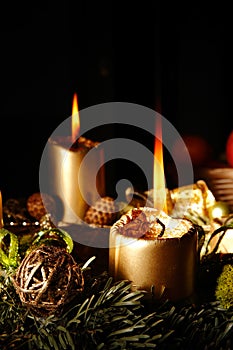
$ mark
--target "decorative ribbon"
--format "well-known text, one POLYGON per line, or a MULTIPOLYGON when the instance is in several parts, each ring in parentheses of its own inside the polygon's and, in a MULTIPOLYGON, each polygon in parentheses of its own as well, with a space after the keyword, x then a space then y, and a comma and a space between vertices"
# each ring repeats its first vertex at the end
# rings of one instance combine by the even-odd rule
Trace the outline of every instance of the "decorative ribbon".
POLYGON ((0 229, 0 264, 1 264, 7 269, 11 268, 11 267, 15 268, 17 267, 19 262, 18 255, 18 249, 19 245, 17 236, 13 233, 4 228, 0 229), (9 247, 4 249, 5 244, 3 240, 8 234, 10 237, 9 247), (7 255, 7 251, 8 249, 8 253, 7 255))

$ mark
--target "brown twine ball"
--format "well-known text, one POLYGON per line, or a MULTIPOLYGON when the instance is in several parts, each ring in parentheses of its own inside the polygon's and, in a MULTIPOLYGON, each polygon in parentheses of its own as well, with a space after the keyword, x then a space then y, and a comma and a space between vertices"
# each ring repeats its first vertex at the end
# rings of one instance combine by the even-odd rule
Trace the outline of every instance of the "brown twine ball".
POLYGON ((32 251, 27 255, 25 256, 16 272, 14 279, 14 283, 22 303, 30 308, 31 311, 34 315, 43 317, 52 314, 60 314, 65 304, 69 302, 79 293, 83 291, 84 285, 84 280, 81 268, 79 266, 74 260, 70 253, 67 252, 66 249, 60 247, 50 246, 44 244, 32 251))

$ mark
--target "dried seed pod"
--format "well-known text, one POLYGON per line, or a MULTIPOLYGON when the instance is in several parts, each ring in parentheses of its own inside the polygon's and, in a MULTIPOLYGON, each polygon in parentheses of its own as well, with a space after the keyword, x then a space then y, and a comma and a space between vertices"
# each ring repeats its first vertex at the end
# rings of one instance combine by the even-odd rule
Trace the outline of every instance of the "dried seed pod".
POLYGON ((117 217, 117 212, 118 210, 114 202, 114 199, 108 196, 104 197, 103 197, 96 201, 96 203, 88 209, 83 220, 89 224, 92 224, 102 226, 111 226, 116 219, 117 217))
POLYGON ((54 199, 49 195, 45 193, 39 193, 36 192, 29 196, 27 200, 27 208, 28 212, 30 215, 38 220, 40 220, 45 214, 50 213, 51 215, 56 217, 56 203, 54 199))

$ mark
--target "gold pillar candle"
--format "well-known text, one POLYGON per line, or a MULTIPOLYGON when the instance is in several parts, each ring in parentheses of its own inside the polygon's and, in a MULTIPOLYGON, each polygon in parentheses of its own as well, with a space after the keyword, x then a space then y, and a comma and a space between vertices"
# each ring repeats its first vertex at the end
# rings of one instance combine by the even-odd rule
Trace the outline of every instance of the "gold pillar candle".
POLYGON ((48 160, 49 174, 48 178, 49 184, 49 192, 54 196, 58 197, 62 205, 62 214, 61 221, 68 223, 78 223, 82 220, 89 205, 93 204, 98 198, 98 196, 103 196, 105 193, 105 185, 104 168, 100 166, 103 164, 103 150, 98 149, 100 144, 84 137, 79 137, 73 145, 70 137, 57 137, 55 138, 50 138, 48 142, 48 160), (89 160, 82 165, 82 162, 91 150, 89 160))
POLYGON ((158 299, 162 297, 169 300, 176 301, 190 296, 194 293, 198 254, 197 230, 191 221, 182 219, 173 219, 164 213, 152 208, 142 207, 144 208, 133 209, 124 215, 112 226, 110 231, 109 268, 110 275, 116 280, 126 279, 132 281, 132 288, 149 292, 148 296, 158 299))

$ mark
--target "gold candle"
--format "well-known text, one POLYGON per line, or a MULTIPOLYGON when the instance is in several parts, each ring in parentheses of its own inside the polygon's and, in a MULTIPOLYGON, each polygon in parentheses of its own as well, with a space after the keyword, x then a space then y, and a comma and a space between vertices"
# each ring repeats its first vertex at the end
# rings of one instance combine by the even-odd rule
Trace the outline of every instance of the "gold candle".
POLYGON ((197 265, 198 250, 197 241, 197 230, 189 220, 179 219, 173 219, 162 211, 160 212, 153 208, 145 208, 133 209, 119 219, 112 227, 110 231, 109 270, 115 280, 119 280, 126 279, 132 281, 132 288, 149 292, 150 293, 146 295, 157 299, 162 298, 176 301, 191 296, 195 288, 195 280, 197 265))
POLYGON ((99 150, 99 143, 91 140, 79 135, 80 129, 80 120, 78 106, 78 98, 76 92, 73 98, 71 127, 72 131, 71 136, 67 136, 53 135, 48 141, 48 162, 49 172, 48 177, 49 187, 49 191, 53 196, 57 197, 61 204, 60 217, 61 221, 68 223, 80 223, 80 220, 83 220, 85 213, 89 206, 93 204, 99 197, 105 195, 105 179, 104 168, 100 166, 104 163, 104 159, 103 150, 99 150), (83 161, 86 156, 89 161, 83 161))
POLYGON ((105 182, 104 169, 97 171, 103 162, 103 153, 98 147, 99 144, 83 137, 80 137, 71 148, 67 147, 70 143, 70 137, 56 137, 58 138, 49 139, 48 144, 49 174, 49 180, 50 184, 49 189, 51 194, 59 198, 59 199, 62 204, 62 214, 61 221, 68 223, 77 223, 84 218, 85 213, 89 205, 94 203, 98 198, 98 196, 103 196, 105 193, 105 182), (91 152, 87 164, 81 167, 81 163, 90 150, 91 152), (93 174, 97 174, 96 179, 93 179, 93 174))

